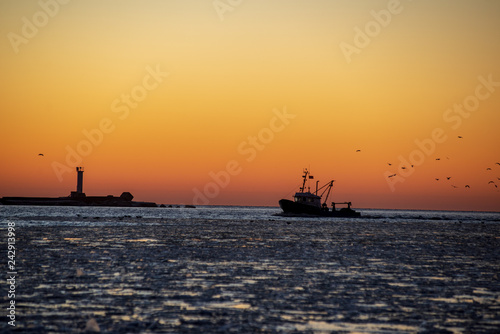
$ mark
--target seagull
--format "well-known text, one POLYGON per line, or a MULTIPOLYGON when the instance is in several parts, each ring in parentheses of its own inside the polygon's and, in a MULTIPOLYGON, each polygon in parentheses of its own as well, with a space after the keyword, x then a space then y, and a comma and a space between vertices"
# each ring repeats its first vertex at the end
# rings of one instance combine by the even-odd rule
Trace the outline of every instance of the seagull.
POLYGON ((438 161, 441 159, 439 158, 434 159, 437 161, 438 161))
POLYGON ((489 181, 488 184, 494 184, 496 182, 492 181, 489 181))
POLYGON ((391 174, 393 175, 389 175, 388 178, 390 178, 395 176, 398 174, 391 174))
POLYGON ((464 138, 462 136, 458 136, 459 140, 460 139, 464 138))
POLYGON ((39 152, 38 156, 44 156, 44 154, 40 153, 39 152))
POLYGON ((451 177, 446 177, 448 181, 449 179, 450 181, 451 177))
POLYGON ((465 188, 470 188, 470 186, 469 185, 465 185, 465 188))
POLYGON ((403 166, 402 168, 401 166, 401 169, 405 169, 407 168, 403 166))
POLYGON ((359 149, 357 149, 356 152, 361 152, 361 150, 359 149))
POLYGON ((439 181, 439 178, 435 178, 436 181, 439 181))
POLYGON ((393 164, 391 163, 386 163, 390 166, 393 164))
POLYGON ((495 164, 500 165, 500 163, 498 162, 495 164))

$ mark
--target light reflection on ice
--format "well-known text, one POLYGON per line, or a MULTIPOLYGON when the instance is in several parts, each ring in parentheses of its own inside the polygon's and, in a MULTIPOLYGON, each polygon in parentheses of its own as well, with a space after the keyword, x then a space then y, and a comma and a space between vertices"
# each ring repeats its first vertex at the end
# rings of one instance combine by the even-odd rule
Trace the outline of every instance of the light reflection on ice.
POLYGON ((355 333, 386 333, 409 332, 417 332, 420 328, 413 326, 393 324, 363 323, 336 322, 332 323, 321 321, 309 321, 306 325, 298 324, 294 326, 296 330, 303 331, 312 331, 318 333, 336 331, 355 333))
MULTIPOLYGON (((19 302, 26 312, 23 316, 50 326, 53 319, 65 321, 62 328, 72 328, 71 318, 81 314, 95 317, 103 331, 112 332, 118 327, 124 332, 139 332, 138 325, 145 332, 161 323, 174 332, 198 330, 208 326, 212 331, 231 332, 238 328, 224 327, 223 320, 235 326, 246 324, 249 332, 257 327, 264 332, 292 331, 318 333, 341 332, 392 333, 447 330, 461 332, 472 327, 487 330, 499 324, 495 318, 500 300, 494 282, 496 276, 495 255, 487 252, 489 245, 485 243, 477 254, 490 254, 488 259, 470 255, 469 239, 479 244, 484 240, 469 234, 451 233, 452 239, 442 238, 443 231, 450 231, 450 220, 426 226, 437 227, 441 234, 418 229, 420 239, 407 232, 397 219, 391 220, 399 228, 388 232, 380 218, 373 220, 379 224, 354 225, 346 222, 323 224, 328 221, 308 221, 287 225, 276 219, 259 223, 259 229, 252 230, 253 225, 242 226, 241 221, 215 220, 209 223, 203 220, 187 219, 171 220, 165 210, 162 218, 148 216, 145 212, 141 213, 144 218, 131 217, 118 221, 114 215, 93 222, 93 218, 54 216, 52 226, 35 229, 29 238, 21 239, 23 252, 41 260, 29 268, 23 268, 19 302), (434 321, 428 328, 423 318, 434 321), (119 225, 121 229, 107 228, 112 224, 119 225), (80 221, 89 225, 79 228, 80 221), (66 223, 72 228, 59 228, 66 223), (78 268, 82 268, 83 275, 78 275, 78 268)), ((494 251, 496 236, 489 241, 494 251)), ((481 224, 472 227, 480 232, 481 224)))
MULTIPOLYGON (((332 218, 312 218, 286 217, 274 216, 282 211, 278 208, 268 207, 235 207, 201 206, 192 209, 176 208, 123 208, 101 207, 57 207, 29 206, 0 206, 0 222, 15 221, 17 226, 76 226, 133 226, 139 224, 172 224, 189 222, 194 219, 210 220, 217 222, 224 220, 236 221, 269 220, 276 222, 287 220, 293 222, 311 221, 320 223, 332 221, 332 218)), ((342 218, 342 221, 360 221, 378 223, 387 222, 391 223, 429 221, 452 223, 482 222, 495 223, 500 223, 500 212, 466 212, 444 211, 392 210, 370 209, 357 209, 362 213, 362 218, 342 218)), ((248 241, 247 246, 253 244, 257 245, 262 242, 258 237, 248 241)), ((329 238, 314 238, 318 242, 326 242, 329 238)), ((363 237, 369 237, 371 233, 365 233, 363 237)), ((222 240, 221 242, 229 242, 229 240, 222 240)))
POLYGON ((207 303, 203 305, 203 308, 209 308, 207 309, 216 308, 239 309, 247 309, 251 308, 251 304, 239 302, 235 302, 231 301, 233 302, 213 302, 207 303))

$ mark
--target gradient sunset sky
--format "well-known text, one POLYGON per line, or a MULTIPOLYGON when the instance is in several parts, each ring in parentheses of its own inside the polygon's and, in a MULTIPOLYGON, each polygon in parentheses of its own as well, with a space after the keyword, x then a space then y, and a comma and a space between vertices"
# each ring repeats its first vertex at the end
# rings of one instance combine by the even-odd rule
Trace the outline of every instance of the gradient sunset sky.
POLYGON ((321 185, 334 178, 333 201, 352 201, 355 208, 482 210, 500 211, 500 0, 418 0, 362 1, 340 0, 140 0, 44 0, 36 1, 0 0, 0 140, 0 196, 66 196, 77 187, 75 166, 84 166, 84 191, 89 195, 117 195, 129 190, 137 200, 169 204, 277 205, 280 198, 290 198, 300 185, 303 167, 308 168, 321 185))

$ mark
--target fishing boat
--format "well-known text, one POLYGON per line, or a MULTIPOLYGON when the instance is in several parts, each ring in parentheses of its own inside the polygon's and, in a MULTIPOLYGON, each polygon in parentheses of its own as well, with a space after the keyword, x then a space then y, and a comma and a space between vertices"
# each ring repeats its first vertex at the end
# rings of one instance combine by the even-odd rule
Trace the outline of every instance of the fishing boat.
POLYGON ((339 217, 359 217, 360 213, 352 209, 351 208, 351 202, 332 202, 332 209, 328 208, 327 201, 333 186, 334 179, 318 189, 319 180, 316 183, 316 191, 312 194, 309 186, 306 192, 306 182, 309 180, 314 178, 307 169, 304 169, 302 179, 303 177, 303 182, 299 192, 296 192, 292 200, 282 199, 279 202, 280 207, 285 215, 309 215, 316 216, 339 217), (336 206, 341 204, 344 204, 348 206, 336 210, 336 206), (325 200, 322 202, 323 195, 325 200))

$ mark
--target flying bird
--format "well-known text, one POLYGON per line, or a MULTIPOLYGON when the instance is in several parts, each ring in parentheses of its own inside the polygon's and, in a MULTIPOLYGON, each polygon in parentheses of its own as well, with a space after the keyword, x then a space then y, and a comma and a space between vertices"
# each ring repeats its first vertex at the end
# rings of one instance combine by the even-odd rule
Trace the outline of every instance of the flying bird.
POLYGON ((464 138, 462 136, 458 136, 459 140, 460 139, 464 138))
POLYGON ((439 181, 439 178, 435 178, 436 181, 439 181))
POLYGON ((486 168, 486 170, 493 170, 490 168, 486 168))
POLYGON ((439 158, 434 159, 437 161, 442 160, 439 158))
POLYGON ((357 149, 356 152, 361 152, 361 150, 359 149, 357 149))
POLYGON ((388 178, 390 178, 395 176, 398 174, 391 174, 393 175, 389 175, 388 178))
POLYGON ((465 188, 470 188, 470 186, 469 185, 465 185, 465 188))
POLYGON ((446 177, 448 181, 449 179, 450 181, 451 177, 446 177))
POLYGON ((38 156, 44 156, 44 154, 40 153, 39 152, 38 156))
POLYGON ((453 185, 451 186, 454 188, 459 188, 457 186, 453 185))
POLYGON ((391 163, 386 163, 390 166, 393 164, 391 163))
POLYGON ((489 181, 488 184, 494 184, 496 182, 492 181, 489 181))

